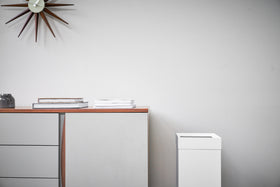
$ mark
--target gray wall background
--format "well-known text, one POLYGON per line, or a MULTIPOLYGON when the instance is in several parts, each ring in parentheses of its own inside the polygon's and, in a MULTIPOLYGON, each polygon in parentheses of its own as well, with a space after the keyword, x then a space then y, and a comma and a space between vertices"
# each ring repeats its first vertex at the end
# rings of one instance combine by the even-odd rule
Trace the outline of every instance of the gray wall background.
MULTIPOLYGON (((39 97, 84 97, 91 101, 95 98, 119 97, 135 99, 140 106, 146 105, 150 106, 150 163, 149 173, 150 187, 175 187, 176 183, 175 132, 215 132, 223 138, 222 182, 224 187, 280 187, 280 181, 280 114, 280 0, 101 0, 60 0, 61 3, 70 2, 76 6, 53 12, 70 22, 69 26, 62 24, 55 20, 48 19, 58 37, 54 39, 41 20, 39 31, 39 42, 34 44, 34 19, 18 40, 17 36, 27 16, 7 25, 3 24, 22 10, 21 9, 0 7, 0 91, 14 94, 18 106, 30 106, 39 97)), ((2 0, 0 4, 24 2, 24 0, 2 0)))

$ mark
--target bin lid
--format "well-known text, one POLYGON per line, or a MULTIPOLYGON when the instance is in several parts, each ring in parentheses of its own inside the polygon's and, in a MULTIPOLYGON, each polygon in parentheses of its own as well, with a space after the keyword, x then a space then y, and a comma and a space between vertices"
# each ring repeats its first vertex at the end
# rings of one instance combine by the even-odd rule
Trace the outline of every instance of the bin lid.
POLYGON ((204 149, 208 150, 213 149, 221 149, 221 137, 213 133, 176 133, 177 137, 177 148, 180 149, 204 149))

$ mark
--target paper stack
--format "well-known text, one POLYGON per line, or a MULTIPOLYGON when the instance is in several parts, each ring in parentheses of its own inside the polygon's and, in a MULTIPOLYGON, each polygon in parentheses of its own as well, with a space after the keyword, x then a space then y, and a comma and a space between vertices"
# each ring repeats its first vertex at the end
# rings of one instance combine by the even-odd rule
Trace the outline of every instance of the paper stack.
POLYGON ((68 108, 75 108, 73 109, 80 108, 84 108, 88 107, 88 102, 84 102, 83 99, 84 98, 39 98, 38 101, 38 103, 33 103, 33 109, 56 109, 63 108, 67 109, 68 108))
POLYGON ((98 100, 94 100, 94 108, 106 108, 104 109, 109 108, 109 109, 111 108, 126 109, 135 108, 136 106, 135 102, 133 101, 135 100, 121 99, 96 99, 98 100))

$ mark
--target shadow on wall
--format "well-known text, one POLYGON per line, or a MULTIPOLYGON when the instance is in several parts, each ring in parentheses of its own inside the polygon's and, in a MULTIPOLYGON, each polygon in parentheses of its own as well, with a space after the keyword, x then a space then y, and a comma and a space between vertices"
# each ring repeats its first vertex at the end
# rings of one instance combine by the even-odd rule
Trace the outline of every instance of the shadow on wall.
POLYGON ((149 118, 149 187, 159 187, 157 186, 165 187, 176 187, 176 140, 175 131, 173 123, 164 117, 164 115, 154 114, 151 111, 149 118))

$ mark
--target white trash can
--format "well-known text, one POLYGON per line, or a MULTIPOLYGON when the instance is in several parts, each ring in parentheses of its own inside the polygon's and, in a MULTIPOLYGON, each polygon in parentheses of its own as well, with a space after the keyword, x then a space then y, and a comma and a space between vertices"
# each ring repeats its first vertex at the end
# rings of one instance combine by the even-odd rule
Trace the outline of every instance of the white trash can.
POLYGON ((177 187, 221 187, 221 138, 215 134, 211 133, 177 133, 177 187))

